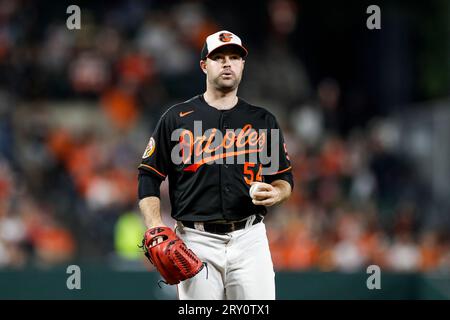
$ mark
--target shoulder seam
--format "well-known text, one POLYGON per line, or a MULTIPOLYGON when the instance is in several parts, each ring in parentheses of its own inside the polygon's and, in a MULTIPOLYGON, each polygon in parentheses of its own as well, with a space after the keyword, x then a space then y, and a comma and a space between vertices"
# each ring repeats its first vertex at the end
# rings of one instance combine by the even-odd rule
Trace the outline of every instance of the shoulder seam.
POLYGON ((191 98, 182 102, 178 103, 175 104, 170 106, 161 116, 161 118, 162 118, 166 117, 169 112, 176 107, 192 101, 193 100, 199 96, 195 96, 191 98))

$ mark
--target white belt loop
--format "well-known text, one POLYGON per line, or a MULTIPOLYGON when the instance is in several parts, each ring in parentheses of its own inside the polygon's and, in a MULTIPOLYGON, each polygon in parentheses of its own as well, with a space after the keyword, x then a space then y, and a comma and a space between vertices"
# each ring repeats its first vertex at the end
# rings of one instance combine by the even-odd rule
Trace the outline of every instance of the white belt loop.
POLYGON ((205 231, 204 227, 204 223, 202 222, 194 222, 194 225, 195 229, 199 230, 200 231, 205 231))
POLYGON ((174 228, 174 230, 175 232, 179 230, 181 234, 184 234, 185 233, 184 226, 181 221, 176 221, 174 228))
POLYGON ((255 219, 256 219, 256 215, 251 215, 253 216, 250 216, 247 220, 245 228, 247 229, 248 227, 252 226, 255 219))

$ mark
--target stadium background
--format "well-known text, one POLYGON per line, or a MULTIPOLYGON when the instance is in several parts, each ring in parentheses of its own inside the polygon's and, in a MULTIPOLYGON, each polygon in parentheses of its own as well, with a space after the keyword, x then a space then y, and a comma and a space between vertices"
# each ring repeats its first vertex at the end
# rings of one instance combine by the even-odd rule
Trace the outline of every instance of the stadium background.
MULTIPOLYGON (((156 287, 157 276, 138 248, 144 230, 137 209, 136 187, 137 165, 157 120, 167 107, 204 91, 204 77, 197 64, 205 36, 223 28, 239 34, 250 51, 239 96, 265 107, 275 114, 283 127, 296 181, 295 190, 288 202, 271 209, 267 218, 268 234, 278 279, 277 296, 285 299, 316 298, 450 298, 450 58, 450 6, 448 1, 341 2, 276 0, 251 2, 171 1, 18 1, 0 0, 0 298, 132 298, 173 299, 174 289, 156 287), (82 290, 77 292, 66 289, 66 266, 73 264, 82 266, 82 290), (382 270, 382 289, 376 292, 366 289, 366 268, 375 263, 382 270), (81 30, 66 29, 66 7, 72 3, 81 7, 81 30), (367 30, 367 8, 372 3, 381 7, 381 30, 367 30)), ((162 214, 170 225, 167 185, 163 185, 162 214)))

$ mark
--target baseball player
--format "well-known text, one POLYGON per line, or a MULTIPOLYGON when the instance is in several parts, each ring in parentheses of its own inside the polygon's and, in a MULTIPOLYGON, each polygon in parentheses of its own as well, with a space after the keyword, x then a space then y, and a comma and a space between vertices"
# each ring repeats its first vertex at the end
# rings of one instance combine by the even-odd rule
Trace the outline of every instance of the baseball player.
MULTIPOLYGON (((191 251, 184 251, 186 259, 198 258, 205 266, 195 260, 196 269, 181 281, 168 282, 177 285, 179 299, 275 299, 274 271, 263 219, 267 212, 266 208, 282 202, 289 197, 293 186, 291 167, 281 131, 275 117, 264 108, 252 105, 237 96, 238 87, 242 78, 247 51, 238 36, 228 31, 224 30, 208 36, 201 53, 200 68, 206 76, 206 92, 169 108, 161 117, 144 152, 139 169, 139 205, 148 231, 143 242, 148 249, 172 237, 172 230, 163 224, 160 212, 160 183, 168 177, 172 217, 177 221, 173 238, 182 241, 191 251)), ((157 268, 167 280, 175 265, 180 270, 187 269, 188 261, 176 262, 171 257, 172 265, 157 268)), ((151 257, 152 264, 167 252, 171 249, 165 249, 151 257)), ((277 81, 268 74, 267 81, 277 81)), ((170 240, 168 246, 177 242, 170 240)))

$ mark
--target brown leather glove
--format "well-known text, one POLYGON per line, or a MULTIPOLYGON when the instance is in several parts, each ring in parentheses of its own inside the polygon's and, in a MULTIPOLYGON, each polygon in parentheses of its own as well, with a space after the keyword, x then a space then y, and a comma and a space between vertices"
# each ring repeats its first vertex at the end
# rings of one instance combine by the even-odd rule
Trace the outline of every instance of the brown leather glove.
POLYGON ((170 228, 166 227, 156 227, 150 229, 145 232, 144 238, 142 243, 146 256, 159 272, 167 284, 177 284, 181 281, 191 278, 201 271, 205 264, 200 260, 170 228), (162 241, 157 241, 157 237, 162 237, 162 241))

